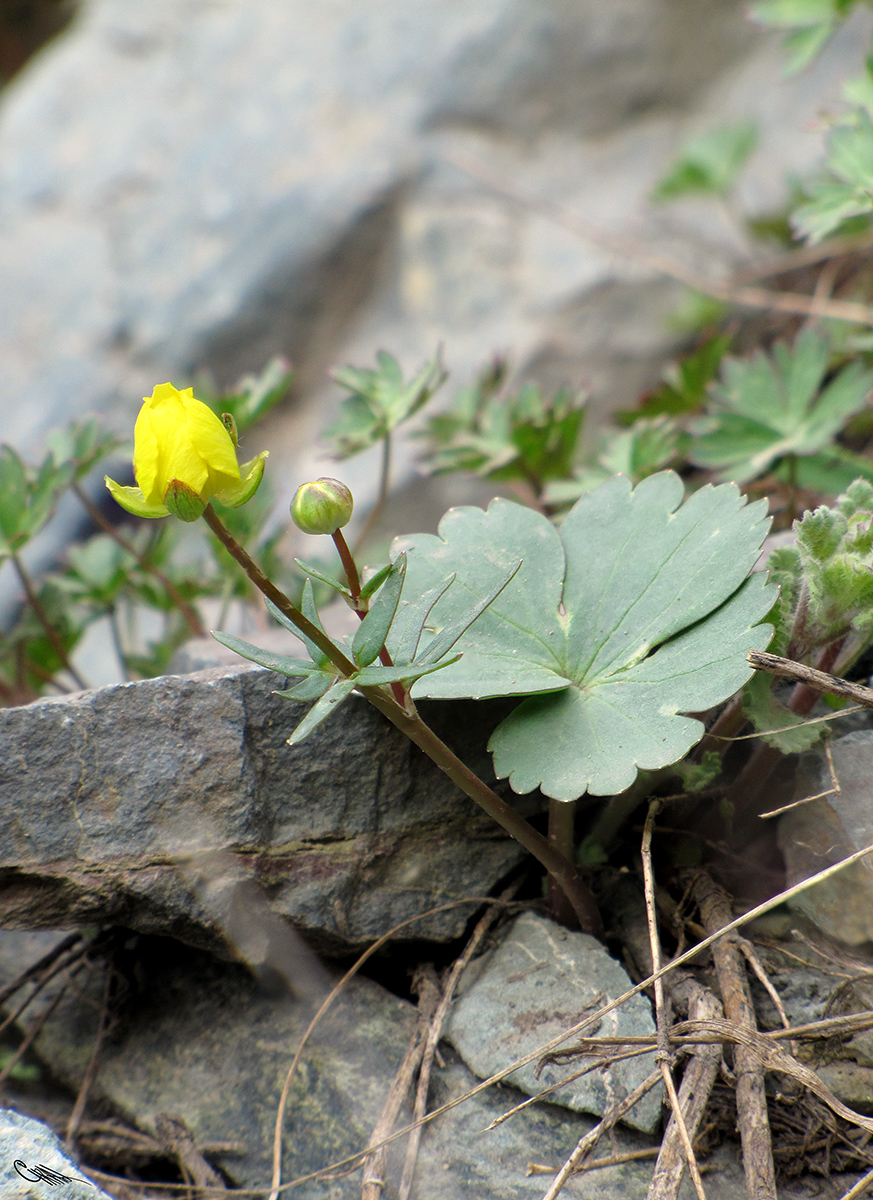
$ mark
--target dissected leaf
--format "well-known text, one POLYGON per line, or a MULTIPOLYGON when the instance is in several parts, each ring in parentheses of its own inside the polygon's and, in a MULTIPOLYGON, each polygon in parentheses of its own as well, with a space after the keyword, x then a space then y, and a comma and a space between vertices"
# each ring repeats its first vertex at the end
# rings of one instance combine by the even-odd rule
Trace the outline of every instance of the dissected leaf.
POLYGON ((341 405, 338 419, 326 429, 323 436, 329 442, 333 442, 336 458, 347 458, 378 442, 422 407, 443 383, 446 377, 439 355, 425 365, 409 382, 405 382, 398 361, 386 351, 378 351, 376 369, 341 368, 330 373, 335 382, 352 393, 341 405))
POLYGON ((413 663, 390 667, 382 666, 372 666, 363 668, 354 675, 354 682, 356 687, 380 686, 398 682, 406 683, 443 669, 457 661, 462 656, 457 656, 430 664, 419 664, 413 663))
POLYGON ((853 361, 823 387, 828 368, 829 345, 825 338, 808 328, 799 335, 792 349, 778 344, 769 358, 760 352, 749 359, 726 359, 720 386, 713 390, 714 403, 708 415, 696 424, 688 459, 699 466, 719 470, 720 478, 742 483, 767 472, 775 462, 789 455, 813 455, 827 446, 852 415, 865 407, 873 381, 873 373, 853 361))
POLYGON ((309 702, 321 698, 335 682, 337 677, 333 674, 321 671, 315 671, 306 677, 292 688, 274 691, 274 694, 288 700, 298 702, 309 702))
POLYGON ((854 113, 854 122, 839 125, 830 132, 827 142, 828 155, 827 162, 830 177, 812 184, 809 190, 809 202, 799 207, 792 215, 792 224, 798 233, 815 243, 834 231, 849 218, 868 215, 873 211, 873 122, 868 112, 858 108, 854 113))
POLYGON ((389 563, 377 571, 362 585, 360 595, 362 599, 366 600, 376 592, 382 585, 392 570, 392 564, 389 563))
POLYGON ((497 729, 490 742, 498 775, 507 777, 518 792, 540 787, 557 800, 622 791, 632 783, 638 768, 655 769, 680 759, 702 734, 701 722, 679 714, 705 710, 735 692, 750 675, 745 652, 766 646, 772 630, 757 625, 773 604, 774 591, 761 576, 746 580, 767 530, 766 502, 747 505, 734 485, 703 488, 682 504, 683 488, 678 476, 665 472, 649 477, 634 490, 628 478, 615 477, 578 501, 557 531, 541 514, 504 500, 494 500, 486 512, 473 508, 452 509, 441 522, 439 534, 398 539, 392 550, 408 552, 407 588, 424 592, 453 571, 457 580, 432 610, 428 623, 435 635, 521 558, 516 576, 455 645, 464 656, 452 666, 415 684, 413 695, 446 698, 530 695, 497 729))
POLYGON ((824 45, 857 0, 760 0, 751 9, 751 18, 763 24, 788 30, 784 42, 784 48, 788 58, 787 73, 794 73, 807 66, 824 45))
POLYGON ((731 189, 738 174, 757 144, 757 128, 753 122, 746 121, 710 130, 689 142, 683 149, 675 163, 654 189, 653 200, 665 201, 682 195, 700 193, 723 195, 731 189))
POLYGON ((621 426, 628 426, 644 419, 662 416, 674 417, 687 415, 702 409, 706 400, 708 386, 715 379, 722 361, 730 346, 731 336, 723 334, 708 339, 700 346, 666 369, 660 386, 643 398, 635 408, 622 410, 615 414, 616 423, 621 426))
POLYGON ((538 490, 550 480, 567 478, 571 473, 584 418, 586 395, 565 388, 546 397, 536 385, 528 383, 509 395, 500 392, 506 376, 501 364, 492 364, 474 385, 459 392, 450 411, 431 418, 420 435, 426 443, 423 459, 426 469, 434 473, 465 470, 496 480, 525 482, 538 490))
POLYGON ((0 448, 0 560, 22 548, 39 531, 52 515, 61 494, 73 478, 74 464, 70 461, 57 465, 52 455, 48 455, 38 468, 30 468, 12 447, 4 444, 0 448))
MULTIPOLYGON (((296 637, 303 642, 314 663, 320 669, 325 669, 330 661, 317 645, 304 635, 270 600, 266 598, 266 606, 273 617, 296 637)), ((304 616, 323 633, 324 632, 315 603, 311 580, 307 579, 303 589, 300 608, 304 616)))
POLYGON ((431 610, 454 581, 456 575, 452 574, 412 600, 402 596, 393 624, 394 659, 399 664, 411 663, 414 659, 431 610))

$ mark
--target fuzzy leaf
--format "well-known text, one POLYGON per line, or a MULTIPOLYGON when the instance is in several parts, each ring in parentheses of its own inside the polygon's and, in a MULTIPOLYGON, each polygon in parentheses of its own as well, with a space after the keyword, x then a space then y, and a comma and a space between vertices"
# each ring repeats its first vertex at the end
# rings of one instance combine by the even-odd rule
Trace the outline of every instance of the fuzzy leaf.
POLYGON ((784 754, 799 753, 808 749, 818 741, 827 730, 823 723, 811 724, 808 719, 797 715, 774 695, 772 688, 772 679, 759 670, 743 689, 743 711, 765 742, 784 754))
POLYGON ((415 685, 412 695, 444 698, 530 695, 497 729, 490 742, 497 773, 521 793, 540 786, 550 796, 568 801, 587 791, 600 795, 622 791, 633 782, 637 768, 654 769, 679 760, 703 733, 699 721, 679 714, 706 709, 730 695, 750 677, 746 651, 766 646, 772 630, 756 626, 773 604, 774 591, 761 576, 746 580, 767 530, 764 501, 747 506, 735 486, 704 487, 682 505, 683 488, 678 476, 666 471, 648 478, 634 490, 626 477, 617 476, 578 501, 558 530, 536 512, 504 500, 494 500, 486 512, 473 508, 452 509, 441 522, 439 534, 398 539, 392 552, 408 551, 408 586, 412 592, 427 590, 453 570, 458 578, 434 608, 428 622, 436 635, 455 619, 460 607, 488 590, 521 558, 519 572, 455 645, 464 655, 459 662, 415 685))

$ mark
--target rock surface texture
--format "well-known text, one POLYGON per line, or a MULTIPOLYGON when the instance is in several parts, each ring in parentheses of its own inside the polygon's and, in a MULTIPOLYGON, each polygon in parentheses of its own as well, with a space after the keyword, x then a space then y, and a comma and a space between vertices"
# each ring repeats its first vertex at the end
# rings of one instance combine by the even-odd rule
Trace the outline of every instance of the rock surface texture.
MULTIPOLYGON (((505 932, 498 946, 467 969, 446 1035, 472 1070, 482 1078, 497 1074, 628 990, 633 985, 622 967, 589 935, 569 931, 536 914, 521 914, 505 932)), ((601 1115, 628 1095, 655 1070, 654 1055, 644 1055, 570 1079, 595 1061, 591 1055, 537 1069, 536 1060, 512 1072, 506 1080, 532 1096, 548 1090, 548 1100, 578 1111, 601 1115)), ((651 1008, 646 998, 639 994, 602 1019, 589 1037, 651 1036, 655 1033, 651 1008)), ((658 1127, 661 1117, 662 1087, 657 1085, 627 1113, 626 1124, 649 1133, 658 1127)))
POLYGON ((87 1195, 96 1200, 112 1200, 109 1196, 86 1177, 78 1166, 64 1151, 56 1134, 41 1122, 4 1107, 0 1111, 0 1195, 28 1200, 44 1200, 49 1195, 58 1200, 80 1200, 87 1195))
MULTIPOLYGON (((288 467, 288 495, 312 465, 307 442, 332 414, 340 394, 324 384, 325 368, 345 361, 370 362, 380 345, 397 351, 410 369, 442 342, 457 384, 498 350, 546 381, 594 387, 596 401, 614 408, 652 383, 673 339, 663 326, 677 291, 631 257, 617 257, 561 227, 536 205, 520 205, 481 181, 481 171, 573 210, 596 225, 715 268, 746 253, 712 208, 654 212, 646 197, 687 133, 747 116, 762 121, 761 144, 744 183, 743 203, 759 211, 782 203, 784 170, 804 171, 822 151, 812 118, 835 99, 846 72, 860 67, 858 26, 842 30, 812 70, 786 82, 777 39, 754 31, 739 0, 476 0, 375 0, 363 7, 348 0, 314 6, 303 0, 151 0, 83 0, 74 23, 15 79, 0 100, 0 400, 5 438, 33 450, 46 428, 86 409, 100 408, 127 431, 144 392, 168 377, 179 383, 203 366, 226 382, 284 352, 299 366, 297 399, 276 416, 270 468, 288 467)), ((351 471, 361 510, 376 488, 370 460, 351 471)))
MULTIPOLYGON (((788 885, 793 885, 873 843, 873 730, 860 730, 831 741, 832 768, 839 784, 839 794, 834 793, 830 766, 823 751, 812 751, 802 759, 795 791, 797 799, 819 796, 779 818, 779 844, 785 857, 788 885)), ((807 916, 822 931, 841 942, 854 946, 873 941, 873 865, 869 856, 795 896, 790 905, 807 916)))
MULTIPOLYGON (((110 687, 0 712, 0 872, 0 925, 7 928, 66 927, 79 923, 118 923, 143 932, 167 933, 197 945, 221 946, 224 930, 241 954, 256 935, 239 928, 236 889, 256 880, 265 890, 276 913, 290 919, 321 952, 341 951, 370 942, 400 922, 441 904, 485 894, 522 859, 522 850, 460 793, 437 768, 365 703, 351 702, 342 720, 327 722, 298 748, 290 749, 284 742, 305 709, 273 696, 279 678, 263 670, 224 669, 110 687)), ((431 707, 435 723, 470 764, 487 774, 488 707, 457 705, 431 707)), ((408 938, 452 939, 462 932, 472 908, 458 904, 408 927, 408 938)))

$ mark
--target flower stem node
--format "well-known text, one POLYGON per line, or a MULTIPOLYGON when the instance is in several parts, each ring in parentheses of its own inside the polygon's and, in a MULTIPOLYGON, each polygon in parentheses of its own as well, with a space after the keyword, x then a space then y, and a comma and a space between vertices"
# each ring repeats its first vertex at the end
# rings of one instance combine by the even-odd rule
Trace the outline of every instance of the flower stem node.
POLYGON ((340 481, 326 476, 301 485, 296 492, 291 505, 291 516, 297 526, 305 533, 331 535, 347 524, 351 517, 353 509, 353 498, 350 489, 340 481))
POLYGON ((266 451, 242 466, 237 463, 235 426, 228 427, 207 405, 195 399, 191 387, 182 391, 167 383, 156 386, 151 397, 145 397, 135 426, 133 463, 137 487, 122 487, 106 476, 106 485, 119 504, 134 515, 151 518, 173 515, 185 521, 197 520, 213 498, 226 507, 239 507, 253 496, 263 477, 266 451))

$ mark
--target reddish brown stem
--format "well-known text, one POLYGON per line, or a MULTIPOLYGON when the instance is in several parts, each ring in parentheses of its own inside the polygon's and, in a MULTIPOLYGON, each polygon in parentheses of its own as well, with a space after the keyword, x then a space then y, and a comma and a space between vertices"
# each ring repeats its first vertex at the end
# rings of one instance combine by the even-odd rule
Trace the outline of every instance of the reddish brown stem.
POLYGON ((153 564, 149 563, 146 557, 105 518, 98 508, 79 485, 74 482, 72 489, 92 521, 136 559, 142 569, 158 580, 189 626, 195 637, 206 637, 207 631, 193 607, 187 602, 166 574, 153 564))
POLYGON ((88 685, 72 664, 59 633, 50 620, 42 605, 26 571, 17 554, 13 553, 10 557, 23 588, 28 602, 60 660, 62 664, 82 690, 87 690, 88 685))
MULTIPOLYGON (((367 606, 361 603, 361 587, 359 574, 352 554, 341 530, 337 528, 332 537, 342 563, 357 616, 362 622, 367 612, 367 606)), ((406 693, 402 685, 398 680, 390 685, 399 704, 406 705, 406 693)), ((393 667, 394 663, 387 648, 383 645, 379 653, 379 659, 385 667, 393 667)))
MULTIPOLYGON (((457 786, 480 806, 541 863, 545 870, 556 879, 565 892, 578 918, 581 929, 597 936, 602 935, 603 927, 596 903, 588 887, 576 872, 574 865, 456 756, 450 749, 421 718, 409 697, 403 706, 385 689, 378 687, 360 687, 360 691, 386 718, 422 749, 457 786)), ((210 528, 252 581, 300 631, 320 649, 345 677, 352 677, 357 671, 356 665, 281 592, 264 574, 224 526, 211 507, 207 506, 203 516, 210 528)))

